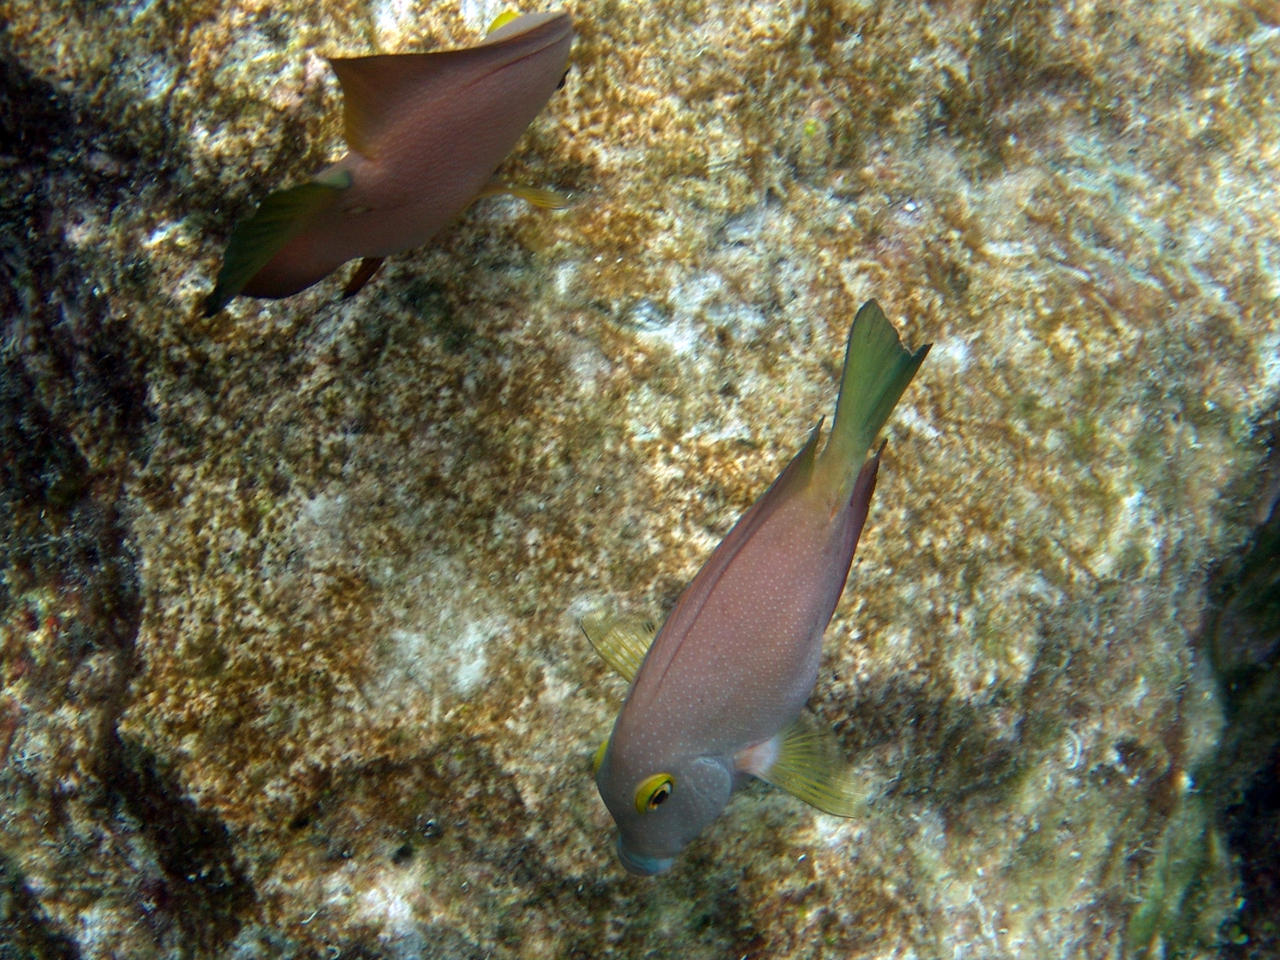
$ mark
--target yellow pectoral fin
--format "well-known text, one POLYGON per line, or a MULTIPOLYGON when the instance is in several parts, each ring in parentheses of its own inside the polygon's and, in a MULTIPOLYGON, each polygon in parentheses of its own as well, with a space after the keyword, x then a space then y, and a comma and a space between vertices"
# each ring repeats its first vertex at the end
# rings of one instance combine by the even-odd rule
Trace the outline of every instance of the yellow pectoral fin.
POLYGON ((499 14, 493 21, 486 30, 486 34, 492 33, 509 23, 517 19, 521 15, 515 11, 507 10, 499 14))
POLYGON ((821 727, 811 715, 803 713, 770 742, 743 750, 738 765, 740 769, 768 782, 826 813, 843 817, 859 816, 867 804, 868 792, 858 784, 842 760, 839 748, 831 732, 821 727))
POLYGON ((609 744, 609 737, 606 737, 599 745, 594 752, 592 759, 592 772, 593 776, 598 772, 609 744))
POLYGON ((656 628, 652 622, 631 618, 617 617, 597 611, 584 617, 579 625, 597 653, 629 682, 633 679, 640 667, 656 633, 656 628))
POLYGON ((525 201, 536 207, 543 209, 563 209, 569 205, 570 200, 567 196, 551 190, 533 187, 495 182, 484 187, 477 195, 477 199, 500 195, 509 195, 525 201))

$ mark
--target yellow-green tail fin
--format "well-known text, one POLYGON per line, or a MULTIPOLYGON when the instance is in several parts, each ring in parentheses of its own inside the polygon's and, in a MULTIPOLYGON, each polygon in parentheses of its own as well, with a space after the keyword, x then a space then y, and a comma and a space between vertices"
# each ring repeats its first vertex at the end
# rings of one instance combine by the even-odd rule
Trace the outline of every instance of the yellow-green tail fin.
POLYGON ((832 430, 819 462, 838 475, 847 476, 850 468, 860 465, 906 387, 912 379, 931 346, 927 344, 913 352, 907 349, 877 303, 871 299, 860 308, 850 328, 839 396, 832 430))

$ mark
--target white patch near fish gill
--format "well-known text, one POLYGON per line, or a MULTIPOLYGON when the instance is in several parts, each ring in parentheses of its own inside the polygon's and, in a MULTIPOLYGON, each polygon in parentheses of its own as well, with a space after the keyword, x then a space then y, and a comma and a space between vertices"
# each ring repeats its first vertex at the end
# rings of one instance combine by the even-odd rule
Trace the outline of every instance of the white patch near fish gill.
POLYGON ((735 769, 761 778, 772 769, 778 758, 780 747, 780 739, 777 735, 769 739, 743 749, 734 756, 735 769))

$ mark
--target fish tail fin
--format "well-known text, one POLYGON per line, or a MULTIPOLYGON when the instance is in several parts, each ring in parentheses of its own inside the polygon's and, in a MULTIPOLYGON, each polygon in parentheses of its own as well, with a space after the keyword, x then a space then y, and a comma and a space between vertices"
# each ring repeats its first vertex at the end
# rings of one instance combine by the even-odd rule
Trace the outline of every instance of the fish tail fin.
POLYGON ((265 197, 252 217, 236 226, 229 239, 222 266, 212 291, 205 300, 203 311, 205 316, 211 316, 221 310, 229 301, 242 292, 253 279, 272 259, 307 223, 309 218, 325 208, 350 182, 346 180, 314 181, 275 192, 265 197))
POLYGON ((931 347, 927 344, 912 352, 904 346, 896 330, 875 301, 871 299, 859 309, 850 328, 840 390, 832 429, 817 465, 819 479, 843 487, 854 474, 852 469, 862 465, 872 444, 931 347))

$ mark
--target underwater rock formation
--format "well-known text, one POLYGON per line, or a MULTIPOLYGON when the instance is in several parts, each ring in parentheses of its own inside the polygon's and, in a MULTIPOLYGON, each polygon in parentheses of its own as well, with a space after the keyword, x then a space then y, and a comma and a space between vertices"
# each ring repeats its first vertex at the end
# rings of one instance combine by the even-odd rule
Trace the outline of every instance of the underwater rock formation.
MULTIPOLYGON (((338 91, 321 58, 459 46, 494 19, 497 4, 294 2, 50 4, 13 0, 0 35, 0 371, 0 817, 0 936, 36 957, 579 956, 791 957, 1208 955, 1222 940, 1248 938, 1216 775, 1238 715, 1201 635, 1213 609, 1208 573, 1254 537, 1268 474, 1260 467, 1280 399, 1277 317, 1280 43, 1266 4, 1141 4, 687 3, 578 5, 569 78, 498 173, 565 191, 577 202, 553 217, 504 200, 473 209, 426 248, 392 258, 362 298, 340 302, 336 278, 276 304, 238 300, 212 319, 198 316, 226 234, 255 201, 341 153, 338 91), (614 861, 588 761, 624 694, 578 632, 577 617, 606 601, 658 619, 828 402, 851 312, 874 295, 911 342, 936 346, 891 423, 881 477, 895 492, 875 505, 846 596, 828 630, 813 706, 874 796, 867 818, 841 822, 771 790, 747 790, 659 881, 630 879, 614 861)), ((1270 650, 1256 637, 1230 663, 1270 650)))

